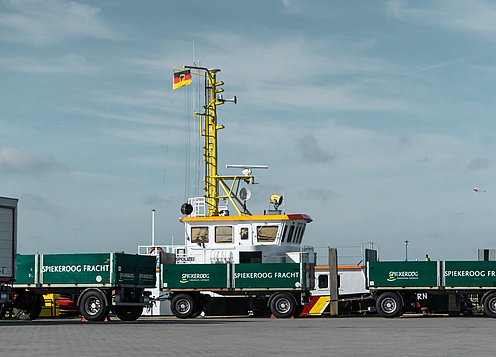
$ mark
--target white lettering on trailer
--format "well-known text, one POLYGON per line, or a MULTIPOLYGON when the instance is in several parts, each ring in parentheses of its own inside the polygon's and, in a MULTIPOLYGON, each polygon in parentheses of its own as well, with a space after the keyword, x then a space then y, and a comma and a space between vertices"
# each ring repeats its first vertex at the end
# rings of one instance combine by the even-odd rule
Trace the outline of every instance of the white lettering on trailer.
POLYGON ((42 273, 70 273, 91 272, 108 272, 110 267, 107 263, 106 265, 102 264, 103 265, 44 265, 42 269, 42 273))
POLYGON ((398 280, 417 280, 419 276, 419 272, 417 271, 390 271, 388 275, 387 282, 392 282, 398 280))
POLYGON ((122 273, 122 272, 119 274, 120 278, 128 278, 133 279, 135 278, 135 274, 133 273, 122 273))
POLYGON ((139 275, 139 279, 154 279, 154 275, 150 274, 146 274, 140 273, 139 275))
POLYGON ((43 266, 42 272, 45 273, 56 273, 75 272, 81 272, 81 266, 79 265, 59 265, 57 266, 43 266))
POLYGON ((83 271, 92 272, 108 272, 109 270, 109 266, 108 264, 106 265, 84 265, 83 270, 83 271))
POLYGON ((237 279, 274 279, 272 278, 280 279, 284 279, 299 278, 299 272, 248 272, 237 272, 239 273, 235 273, 234 278, 237 279))
POLYGON ((276 272, 275 274, 275 278, 282 278, 286 279, 295 278, 299 278, 299 272, 276 272))
POLYGON ((495 276, 495 272, 494 271, 490 271, 474 270, 450 270, 445 272, 445 276, 448 277, 478 277, 495 276))
POLYGON ((273 277, 273 273, 271 272, 252 272, 248 273, 235 273, 234 278, 237 279, 272 279, 273 277))

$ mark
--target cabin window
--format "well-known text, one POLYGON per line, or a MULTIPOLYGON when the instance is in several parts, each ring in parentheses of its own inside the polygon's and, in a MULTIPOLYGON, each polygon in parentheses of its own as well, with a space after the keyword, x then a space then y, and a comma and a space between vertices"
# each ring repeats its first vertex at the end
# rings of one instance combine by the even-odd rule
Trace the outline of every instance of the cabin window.
POLYGON ((287 241, 288 242, 292 242, 293 236, 294 231, 295 227, 294 225, 291 225, 288 236, 287 241))
POLYGON ((328 276, 324 274, 322 274, 318 276, 318 285, 319 289, 325 289, 329 287, 328 276))
POLYGON ((299 224, 298 239, 298 243, 300 243, 301 245, 304 230, 305 226, 304 224, 299 224))
POLYGON ((191 230, 191 242, 194 243, 207 243, 209 242, 208 231, 208 227, 192 227, 191 230))
POLYGON ((215 242, 218 243, 232 243, 233 241, 233 227, 231 226, 219 226, 215 227, 215 242))
POLYGON ((302 227, 301 235, 300 239, 300 243, 301 243, 305 232, 306 226, 306 224, 303 224, 302 227))
POLYGON ((241 228, 240 231, 240 239, 243 240, 247 240, 249 237, 249 232, 248 228, 241 228))
POLYGON ((282 242, 284 242, 286 238, 287 230, 288 226, 286 225, 285 224, 283 233, 282 238, 282 242))
POLYGON ((260 242, 274 242, 276 238, 279 226, 259 226, 257 230, 257 241, 260 242))
POLYGON ((301 226, 298 224, 296 227, 295 235, 294 240, 295 243, 300 243, 300 238, 301 226))

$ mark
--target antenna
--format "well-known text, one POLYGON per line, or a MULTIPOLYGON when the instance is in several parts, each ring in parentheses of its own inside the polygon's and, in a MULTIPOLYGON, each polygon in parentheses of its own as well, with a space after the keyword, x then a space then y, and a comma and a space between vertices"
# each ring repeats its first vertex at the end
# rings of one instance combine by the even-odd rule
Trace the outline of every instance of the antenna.
POLYGON ((228 98, 223 98, 222 94, 221 96, 220 94, 217 99, 219 101, 223 103, 227 102, 231 102, 235 104, 237 104, 237 97, 235 96, 232 97, 234 98, 226 99, 228 98))
POLYGON ((242 170, 242 174, 246 176, 247 176, 251 175, 252 171, 252 169, 267 169, 270 167, 266 165, 250 165, 232 164, 228 164, 227 163, 226 168, 241 168, 242 170))

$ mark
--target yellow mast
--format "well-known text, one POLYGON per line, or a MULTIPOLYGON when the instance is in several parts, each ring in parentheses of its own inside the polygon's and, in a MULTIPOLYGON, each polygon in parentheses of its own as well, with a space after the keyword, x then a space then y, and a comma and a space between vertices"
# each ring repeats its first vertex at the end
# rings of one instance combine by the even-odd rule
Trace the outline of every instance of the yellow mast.
POLYGON ((217 132, 225 126, 217 124, 217 106, 224 104, 227 100, 216 96, 224 91, 221 87, 225 82, 217 81, 217 74, 221 69, 208 69, 204 67, 190 66, 185 66, 184 68, 201 71, 201 73, 195 73, 205 78, 205 98, 204 113, 195 113, 196 116, 200 117, 200 133, 204 138, 205 145, 203 159, 205 163, 204 189, 205 195, 205 199, 208 211, 208 216, 217 216, 222 213, 219 210, 219 199, 229 199, 239 215, 250 215, 243 202, 238 196, 241 181, 248 183, 254 183, 254 179, 252 175, 230 176, 220 176, 218 173, 218 157, 217 132), (219 187, 222 187, 224 194, 219 194, 219 187), (225 181, 232 181, 229 186, 225 181))

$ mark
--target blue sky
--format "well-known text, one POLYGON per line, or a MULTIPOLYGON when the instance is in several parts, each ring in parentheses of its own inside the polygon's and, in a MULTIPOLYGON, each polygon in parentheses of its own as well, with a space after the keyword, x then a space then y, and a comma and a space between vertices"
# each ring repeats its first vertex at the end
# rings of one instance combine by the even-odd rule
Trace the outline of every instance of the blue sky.
POLYGON ((379 245, 382 259, 404 259, 404 240, 409 240, 409 259, 422 258, 427 252, 434 259, 476 259, 476 248, 496 248, 495 207, 495 151, 496 5, 489 1, 212 1, 0 1, 0 195, 19 198, 19 252, 135 251, 137 245, 150 242, 151 209, 156 209, 156 242, 182 241, 179 206, 193 193, 196 180, 194 121, 191 111, 195 98, 194 85, 172 92, 172 68, 197 62, 209 68, 220 68, 226 96, 237 95, 239 104, 220 107, 219 122, 227 127, 220 134, 220 166, 230 163, 268 164, 271 170, 255 172, 259 185, 253 187, 250 208, 257 213, 268 207, 268 196, 275 192, 284 194, 286 213, 308 212, 315 220, 307 229, 306 243, 319 247, 353 245, 371 241, 379 245), (474 185, 487 192, 474 193, 474 185))

